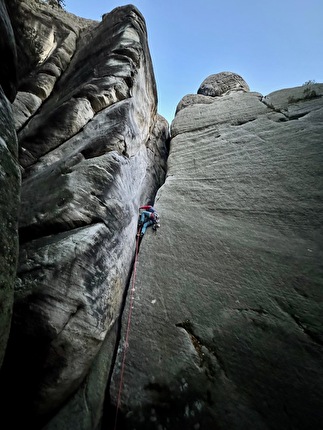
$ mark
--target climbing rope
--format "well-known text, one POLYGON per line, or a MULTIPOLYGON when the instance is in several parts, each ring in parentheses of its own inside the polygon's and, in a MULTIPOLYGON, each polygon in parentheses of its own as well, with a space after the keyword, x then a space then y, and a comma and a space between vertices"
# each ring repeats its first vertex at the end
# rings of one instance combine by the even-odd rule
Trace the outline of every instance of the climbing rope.
POLYGON ((130 330, 132 312, 133 306, 135 286, 136 274, 137 263, 139 250, 140 234, 140 227, 137 232, 136 247, 134 265, 132 280, 130 300, 127 325, 125 339, 123 356, 120 375, 120 381, 118 395, 117 400, 115 420, 114 426, 114 430, 116 430, 117 426, 118 411, 119 411, 121 400, 121 395, 123 386, 124 372, 126 355, 128 347, 128 342, 130 330))

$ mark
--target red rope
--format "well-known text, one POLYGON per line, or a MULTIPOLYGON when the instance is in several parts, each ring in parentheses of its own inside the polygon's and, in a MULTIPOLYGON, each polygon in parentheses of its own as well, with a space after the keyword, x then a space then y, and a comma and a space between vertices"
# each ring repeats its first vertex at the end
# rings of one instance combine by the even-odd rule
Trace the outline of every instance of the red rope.
POLYGON ((126 355, 128 347, 128 341, 129 337, 131 320, 132 312, 134 297, 136 273, 137 264, 139 248, 140 235, 140 231, 138 229, 138 233, 136 242, 136 246, 134 266, 132 281, 130 301, 129 307, 128 320, 127 324, 125 340, 123 357, 122 361, 120 377, 120 381, 118 394, 116 410, 115 421, 114 426, 114 430, 117 428, 117 423, 118 413, 121 401, 121 395, 123 386, 124 372, 126 355))

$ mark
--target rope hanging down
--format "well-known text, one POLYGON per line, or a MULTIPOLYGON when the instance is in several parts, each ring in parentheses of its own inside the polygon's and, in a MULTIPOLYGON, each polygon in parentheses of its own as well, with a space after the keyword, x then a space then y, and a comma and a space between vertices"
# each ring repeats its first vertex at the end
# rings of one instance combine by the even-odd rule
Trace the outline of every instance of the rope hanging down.
MULTIPOLYGON (((114 430, 117 428, 117 423, 118 413, 121 401, 121 396, 123 385, 124 372, 126 355, 128 347, 128 342, 130 330, 132 312, 133 306, 135 286, 137 264, 139 249, 140 236, 137 234, 136 242, 136 246, 134 266, 132 281, 130 300, 129 308, 127 325, 125 339, 123 356, 120 375, 120 381, 118 395, 117 400, 115 420, 114 426, 114 430)), ((140 232, 140 229, 137 231, 140 232)))

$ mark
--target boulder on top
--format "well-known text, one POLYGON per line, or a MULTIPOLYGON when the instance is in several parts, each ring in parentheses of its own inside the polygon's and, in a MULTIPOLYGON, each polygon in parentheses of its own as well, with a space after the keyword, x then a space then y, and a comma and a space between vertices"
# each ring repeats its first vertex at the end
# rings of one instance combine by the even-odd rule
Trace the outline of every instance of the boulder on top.
POLYGON ((223 95, 229 91, 238 91, 240 90, 248 92, 250 90, 248 85, 240 75, 230 72, 220 72, 222 73, 213 74, 208 77, 203 81, 198 90, 197 93, 202 95, 214 97, 223 95))

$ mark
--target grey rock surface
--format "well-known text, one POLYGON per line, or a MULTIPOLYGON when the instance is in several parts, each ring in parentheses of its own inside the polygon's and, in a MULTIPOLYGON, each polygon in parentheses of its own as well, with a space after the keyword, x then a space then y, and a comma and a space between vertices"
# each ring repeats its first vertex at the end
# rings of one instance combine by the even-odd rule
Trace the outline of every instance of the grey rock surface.
POLYGON ((6 5, 9 13, 15 36, 16 48, 18 57, 17 72, 20 91, 24 86, 29 92, 32 87, 37 89, 39 81, 46 85, 44 74, 47 75, 48 81, 53 77, 59 77, 69 63, 71 56, 75 51, 75 44, 76 40, 82 31, 96 26, 97 22, 90 20, 80 18, 72 14, 68 14, 60 8, 49 7, 46 1, 40 0, 6 0, 6 5))
POLYGON ((221 72, 216 74, 211 75, 204 80, 198 89, 197 93, 202 95, 214 97, 223 95, 229 91, 249 91, 249 86, 240 75, 230 72, 221 72))
POLYGON ((21 178, 17 160, 18 154, 17 138, 14 126, 12 108, 10 103, 14 98, 17 90, 16 71, 16 51, 13 31, 5 3, 1 0, 0 5, 0 53, 2 60, 2 65, 0 69, 0 369, 2 364, 6 349, 10 330, 13 306, 14 288, 18 256, 18 218, 20 195, 20 186, 21 178))
POLYGON ((15 118, 10 118, 17 128, 20 150, 19 158, 23 174, 19 225, 20 253, 15 292, 13 323, 1 381, 1 399, 5 411, 13 402, 20 413, 10 418, 13 426, 31 425, 33 429, 72 428, 79 420, 78 430, 96 429, 100 422, 110 368, 113 363, 118 321, 133 262, 137 224, 138 208, 143 202, 152 201, 165 176, 169 133, 167 121, 157 114, 157 96, 144 19, 138 10, 131 5, 115 9, 99 23, 79 19, 42 2, 26 0, 15 6, 17 16, 14 22, 18 26, 25 20, 21 37, 33 36, 37 43, 37 49, 27 69, 19 70, 19 91, 13 107, 15 118), (87 399, 86 393, 92 393, 93 397, 87 399))
POLYGON ((0 0, 0 53, 1 57, 0 82, 1 87, 9 101, 12 102, 16 96, 17 88, 17 55, 14 34, 6 5, 5 0, 0 0))
POLYGON ((16 275, 18 256, 18 218, 20 198, 20 187, 21 177, 17 157, 18 150, 17 145, 17 137, 15 131, 11 106, 0 85, 0 368, 2 363, 4 356, 10 331, 13 303, 14 295, 14 286, 16 275))
POLYGON ((195 94, 189 94, 179 102, 171 130, 170 158, 168 122, 157 114, 157 95, 144 18, 134 6, 120 7, 103 16, 101 22, 85 20, 65 12, 52 1, 34 0, 9 0, 5 3, 0 0, 0 52, 7 60, 0 73, 0 356, 0 380, 1 426, 39 430, 99 430, 114 428, 117 407, 119 429, 194 430, 202 429, 321 430, 323 420, 322 327, 323 217, 322 184, 323 85, 313 83, 264 95, 250 91, 246 82, 236 73, 224 72, 209 76, 195 94), (155 232, 149 228, 139 248, 139 257, 133 273, 138 207, 143 203, 153 203, 157 192, 156 208, 161 216, 161 228, 155 232), (18 266, 18 211, 20 241, 18 266))
POLYGON ((155 206, 162 219, 162 226, 156 233, 148 232, 140 248, 128 343, 125 344, 130 302, 129 294, 123 318, 123 330, 111 386, 111 398, 116 406, 120 386, 121 401, 118 409, 120 429, 254 429, 258 430, 320 429, 323 421, 322 325, 323 281, 323 222, 322 182, 323 84, 315 84, 276 92, 264 97, 257 93, 233 91, 204 104, 192 102, 180 110, 171 125, 172 136, 166 181, 158 193, 155 206), (122 383, 120 373, 124 356, 125 364, 122 383))

